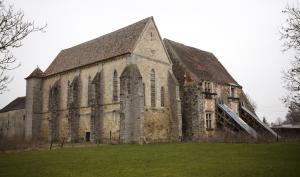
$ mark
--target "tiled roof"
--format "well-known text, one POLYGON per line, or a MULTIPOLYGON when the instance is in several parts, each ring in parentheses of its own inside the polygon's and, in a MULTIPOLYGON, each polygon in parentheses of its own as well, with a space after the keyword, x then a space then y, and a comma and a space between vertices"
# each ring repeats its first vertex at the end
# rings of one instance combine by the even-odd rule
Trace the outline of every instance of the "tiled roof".
POLYGON ((97 62, 107 59, 125 54, 130 53, 134 50, 135 45, 144 29, 146 25, 152 17, 147 18, 133 24, 118 30, 89 41, 70 48, 62 50, 47 69, 46 69, 45 73, 45 77, 51 75, 65 71, 97 62))
POLYGON ((171 59, 171 60, 175 61, 179 61, 187 70, 195 75, 198 79, 202 80, 213 81, 218 83, 227 84, 232 84, 239 85, 219 61, 212 53, 208 52, 176 42, 164 38, 164 43, 171 59))
POLYGON ((44 76, 44 74, 40 68, 38 67, 25 79, 34 78, 39 78, 44 76))
POLYGON ((25 109, 26 96, 25 98, 25 96, 23 97, 19 97, 14 100, 11 102, 6 106, 2 109, 1 108, 0 113, 6 112, 14 110, 25 109))

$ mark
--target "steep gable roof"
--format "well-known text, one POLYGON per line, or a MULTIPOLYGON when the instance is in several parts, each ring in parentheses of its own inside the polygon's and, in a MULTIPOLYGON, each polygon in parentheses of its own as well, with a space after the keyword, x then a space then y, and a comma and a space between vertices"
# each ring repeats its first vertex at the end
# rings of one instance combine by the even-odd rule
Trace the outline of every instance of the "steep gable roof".
POLYGON ((148 22, 152 20, 152 16, 128 26, 97 38, 67 49, 62 50, 57 56, 51 64, 45 71, 45 76, 51 75, 65 71, 97 62, 107 59, 125 54, 130 53, 134 50, 135 45, 148 22))
POLYGON ((199 79, 203 80, 212 81, 219 83, 226 84, 233 84, 239 86, 239 85, 219 61, 212 53, 208 52, 176 42, 164 38, 164 43, 170 56, 171 60, 176 60, 185 67, 193 74, 199 79))
POLYGON ((15 110, 24 109, 25 109, 26 96, 25 98, 25 96, 23 97, 19 97, 14 100, 11 102, 6 106, 0 110, 0 113, 11 111, 15 110))
POLYGON ((44 76, 44 74, 42 70, 38 67, 25 79, 34 78, 39 78, 44 76))

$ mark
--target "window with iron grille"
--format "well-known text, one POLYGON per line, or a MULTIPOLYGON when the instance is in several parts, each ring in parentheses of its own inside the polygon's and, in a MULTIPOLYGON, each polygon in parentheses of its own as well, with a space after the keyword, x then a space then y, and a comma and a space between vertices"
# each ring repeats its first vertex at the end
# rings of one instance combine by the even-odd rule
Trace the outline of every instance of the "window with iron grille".
POLYGON ((211 117, 211 113, 206 113, 206 128, 210 129, 211 127, 212 129, 211 122, 212 122, 211 117))

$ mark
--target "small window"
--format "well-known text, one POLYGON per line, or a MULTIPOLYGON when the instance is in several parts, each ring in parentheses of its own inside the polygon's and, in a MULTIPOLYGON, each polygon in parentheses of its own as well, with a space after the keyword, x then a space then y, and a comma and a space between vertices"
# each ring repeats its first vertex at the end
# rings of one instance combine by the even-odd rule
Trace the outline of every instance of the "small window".
POLYGON ((211 113, 206 113, 206 128, 211 129, 212 128, 211 124, 212 126, 211 121, 212 123, 211 117, 211 113))
POLYGON ((230 95, 231 97, 235 97, 235 88, 231 86, 230 91, 230 95))
POLYGON ((161 107, 164 107, 165 105, 165 98, 164 93, 165 95, 164 91, 165 93, 164 87, 161 87, 161 107))
POLYGON ((23 115, 23 120, 25 120, 25 115, 23 115))
POLYGON ((204 87, 205 91, 205 92, 209 93, 213 92, 212 91, 211 83, 210 82, 206 82, 204 83, 205 85, 204 84, 205 89, 204 87))

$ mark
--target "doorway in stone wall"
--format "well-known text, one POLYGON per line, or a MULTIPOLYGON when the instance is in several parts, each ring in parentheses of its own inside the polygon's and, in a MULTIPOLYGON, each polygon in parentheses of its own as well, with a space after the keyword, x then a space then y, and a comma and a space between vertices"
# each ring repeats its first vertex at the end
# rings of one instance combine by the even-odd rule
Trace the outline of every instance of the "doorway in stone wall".
POLYGON ((86 142, 90 142, 90 132, 86 132, 86 134, 85 138, 86 142))

